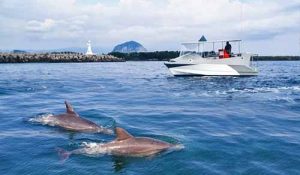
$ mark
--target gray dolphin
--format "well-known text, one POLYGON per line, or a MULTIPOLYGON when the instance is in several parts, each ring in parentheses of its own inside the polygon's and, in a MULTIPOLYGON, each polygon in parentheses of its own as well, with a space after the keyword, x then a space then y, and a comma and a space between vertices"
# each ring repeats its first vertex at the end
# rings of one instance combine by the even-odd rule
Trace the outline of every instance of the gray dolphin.
POLYGON ((80 117, 73 109, 71 105, 66 101, 65 100, 66 109, 66 113, 57 115, 53 115, 45 116, 39 119, 39 122, 52 126, 58 126, 67 130, 81 132, 101 133, 109 134, 113 134, 113 130, 105 128, 96 124, 95 123, 88 120, 80 117))
POLYGON ((122 128, 117 127, 116 132, 117 138, 110 142, 102 144, 100 143, 84 143, 84 147, 69 152, 64 150, 60 148, 57 148, 58 153, 63 160, 65 160, 72 154, 83 154, 93 156, 95 155, 108 154, 120 156, 139 157, 150 156, 172 148, 175 150, 183 149, 183 145, 176 145, 172 144, 159 140, 147 137, 135 137, 130 134, 122 128))

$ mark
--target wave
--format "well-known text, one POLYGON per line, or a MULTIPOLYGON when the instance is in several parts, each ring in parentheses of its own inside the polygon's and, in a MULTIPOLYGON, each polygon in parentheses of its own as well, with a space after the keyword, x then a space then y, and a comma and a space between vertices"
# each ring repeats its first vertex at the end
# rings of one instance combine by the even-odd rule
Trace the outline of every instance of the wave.
MULTIPOLYGON (((232 88, 228 90, 222 91, 218 90, 214 91, 209 91, 208 93, 214 93, 216 95, 220 95, 237 94, 248 94, 265 93, 273 93, 277 94, 287 92, 300 92, 300 86, 285 86, 281 87, 266 87, 248 88, 243 88, 245 89, 239 88, 232 88)), ((203 94, 206 96, 207 96, 207 93, 206 93, 203 94)))
POLYGON ((267 87, 247 88, 233 88, 226 90, 221 90, 217 89, 215 90, 211 90, 196 92, 188 92, 190 91, 182 92, 175 92, 172 94, 176 97, 181 97, 189 95, 189 96, 198 97, 214 97, 219 96, 238 95, 249 95, 254 94, 271 93, 275 94, 288 93, 299 93, 300 91, 300 86, 285 86, 283 87, 267 87))
POLYGON ((60 135, 59 136, 58 132, 50 131, 29 131, 19 130, 15 130, 13 131, 0 131, 0 139, 9 138, 23 138, 40 137, 46 137, 51 138, 64 137, 60 135))
POLYGON ((285 91, 293 91, 297 92, 300 91, 300 86, 291 86, 287 87, 283 86, 285 87, 267 87, 251 88, 239 89, 233 88, 230 90, 226 92, 229 93, 233 93, 238 92, 243 93, 247 92, 245 93, 266 93, 270 92, 275 93, 279 93, 285 91))
POLYGON ((50 118, 54 115, 50 113, 45 113, 47 114, 42 114, 38 115, 35 117, 29 119, 28 121, 34 123, 39 123, 45 125, 55 126, 56 123, 55 122, 53 119, 54 118, 50 118))

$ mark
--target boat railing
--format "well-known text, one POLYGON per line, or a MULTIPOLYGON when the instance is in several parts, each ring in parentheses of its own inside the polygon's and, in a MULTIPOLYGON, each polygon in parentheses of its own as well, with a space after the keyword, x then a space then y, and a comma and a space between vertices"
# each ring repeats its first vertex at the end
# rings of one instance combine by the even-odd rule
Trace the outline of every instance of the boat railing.
POLYGON ((211 57, 217 58, 221 58, 222 54, 224 54, 225 50, 225 46, 226 42, 231 42, 229 43, 234 44, 233 49, 231 53, 229 53, 231 57, 241 56, 242 55, 241 48, 241 40, 219 40, 215 41, 208 41, 190 42, 182 43, 181 51, 180 56, 183 56, 189 54, 196 54, 204 58, 213 58, 211 57))
POLYGON ((206 51, 202 52, 190 51, 184 51, 186 52, 181 52, 180 56, 189 56, 193 55, 202 57, 203 58, 207 58, 216 57, 216 58, 218 57, 218 53, 217 53, 214 51, 206 51))
POLYGON ((250 66, 256 70, 257 72, 258 62, 259 61, 254 61, 254 57, 257 57, 259 55, 257 54, 251 54, 250 59, 250 66))
MULTIPOLYGON (((212 51, 197 52, 195 51, 184 51, 180 53, 180 56, 183 57, 183 56, 186 57, 196 56, 200 58, 211 59, 222 59, 221 54, 220 56, 220 52, 216 52, 212 50, 212 51)), ((242 55, 242 53, 232 53, 234 52, 231 53, 229 58, 237 57, 241 57, 242 55)))

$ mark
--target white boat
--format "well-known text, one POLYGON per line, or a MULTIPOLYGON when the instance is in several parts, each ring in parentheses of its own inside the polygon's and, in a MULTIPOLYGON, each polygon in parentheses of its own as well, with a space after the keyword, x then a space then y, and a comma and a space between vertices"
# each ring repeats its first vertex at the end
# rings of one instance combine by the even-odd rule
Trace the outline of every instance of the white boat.
POLYGON ((258 74, 258 71, 253 66, 252 61, 253 63, 252 57, 255 55, 248 53, 241 53, 241 40, 232 40, 210 41, 205 40, 194 43, 182 43, 182 48, 180 54, 180 56, 176 58, 164 63, 170 71, 174 76, 253 76, 258 74), (227 53, 224 47, 226 42, 228 42, 231 44, 236 44, 232 47, 235 52, 227 53), (217 49, 217 51, 214 50, 217 49))

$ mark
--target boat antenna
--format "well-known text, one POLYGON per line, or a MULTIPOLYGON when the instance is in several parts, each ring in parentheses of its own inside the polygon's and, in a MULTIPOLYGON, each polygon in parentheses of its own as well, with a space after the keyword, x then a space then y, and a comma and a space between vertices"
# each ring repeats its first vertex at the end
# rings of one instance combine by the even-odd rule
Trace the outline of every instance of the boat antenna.
POLYGON ((244 11, 243 13, 244 9, 243 11, 244 6, 243 2, 240 2, 240 34, 242 37, 243 31, 243 21, 244 11))
POLYGON ((299 57, 300 55, 300 31, 299 34, 299 44, 298 42, 299 46, 299 57))
MULTIPOLYGON (((240 1, 240 37, 242 40, 243 36, 243 28, 244 30, 243 24, 244 10, 244 5, 242 1, 240 1)), ((241 42, 239 42, 239 52, 242 52, 243 48, 243 46, 241 42)))

